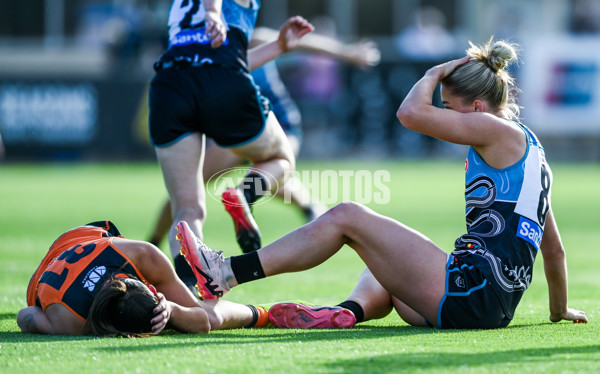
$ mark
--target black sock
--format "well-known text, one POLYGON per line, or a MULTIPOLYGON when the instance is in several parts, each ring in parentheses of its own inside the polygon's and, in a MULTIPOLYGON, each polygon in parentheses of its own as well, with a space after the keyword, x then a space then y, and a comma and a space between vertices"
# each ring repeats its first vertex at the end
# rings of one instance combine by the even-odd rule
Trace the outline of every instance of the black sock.
POLYGON ((364 312, 362 308, 359 304, 355 302, 350 300, 347 300, 337 305, 338 306, 342 307, 351 311, 352 311, 355 316, 356 320, 356 323, 362 322, 364 319, 364 312))
POLYGON ((266 179, 261 175, 257 173, 250 173, 245 177, 240 186, 249 205, 251 205, 257 200, 268 192, 268 188, 266 179))
POLYGON ((182 255, 178 254, 174 259, 174 265, 177 276, 189 287, 191 282, 192 287, 197 281, 194 274, 190 266, 182 255))
POLYGON ((237 256, 233 256, 230 258, 232 271, 236 279, 238 284, 240 284, 266 277, 259 259, 257 251, 254 251, 249 253, 237 256))
POLYGON ((255 326, 258 321, 259 315, 258 311, 256 307, 252 305, 245 305, 251 310, 252 314, 252 321, 246 326, 243 327, 246 328, 251 328, 255 326))

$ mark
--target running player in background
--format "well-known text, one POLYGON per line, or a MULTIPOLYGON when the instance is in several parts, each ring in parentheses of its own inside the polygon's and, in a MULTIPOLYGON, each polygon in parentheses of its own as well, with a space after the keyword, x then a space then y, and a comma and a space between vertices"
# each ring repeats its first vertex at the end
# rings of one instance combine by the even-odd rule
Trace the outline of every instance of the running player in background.
POLYGON ((98 221, 67 231, 54 242, 30 281, 27 292, 27 307, 18 311, 17 322, 23 333, 33 333, 69 335, 134 336, 157 334, 166 327, 189 333, 207 333, 212 330, 248 327, 265 327, 268 323, 268 313, 262 308, 215 299, 200 301, 177 277, 169 259, 157 248, 149 243, 124 238, 111 221, 98 221))
MULTIPOLYGON (((295 168, 295 159, 288 141, 265 99, 254 85, 248 72, 294 47, 302 36, 312 31, 313 27, 301 17, 294 17, 285 22, 276 40, 247 51, 260 3, 256 0, 211 0, 195 1, 175 0, 172 5, 169 20, 169 47, 155 65, 156 74, 150 85, 150 136, 155 149, 169 195, 173 217, 188 222, 196 235, 201 236, 206 209, 203 169, 206 137, 210 137, 220 146, 225 147, 253 164, 240 186, 228 188, 223 195, 224 204, 236 219, 236 235, 238 242, 244 251, 260 248, 260 234, 249 207, 265 193, 283 181, 295 168)), ((169 237, 171 253, 174 259, 180 250, 175 236, 175 231, 171 230, 169 237)))
POLYGON ((422 234, 392 219, 382 216, 359 204, 349 202, 337 205, 319 218, 255 252, 226 258, 207 247, 188 230, 184 221, 177 226, 182 235, 192 238, 182 242, 184 253, 203 253, 195 259, 189 255, 201 288, 217 296, 240 284, 273 275, 310 269, 327 260, 346 244, 355 250, 368 267, 348 300, 337 308, 318 308, 292 303, 275 305, 269 309, 271 323, 284 327, 349 327, 357 321, 385 316, 393 308, 410 325, 453 329, 496 328, 506 327, 512 320, 517 306, 531 281, 534 261, 538 251, 542 253, 549 294, 550 322, 563 320, 587 323, 585 312, 570 308, 568 304, 566 255, 551 208, 551 189, 552 175, 543 148, 534 134, 519 121, 513 80, 504 67, 518 59, 514 44, 491 40, 483 46, 471 45, 465 57, 433 67, 413 87, 397 111, 397 117, 406 128, 452 143, 470 145, 466 164, 465 189, 467 233, 457 239, 452 253, 448 254, 422 234), (432 106, 432 95, 440 82, 444 109, 432 106))
MULTIPOLYGON (((273 112, 287 137, 295 156, 297 157, 302 143, 302 131, 301 114, 280 76, 275 61, 271 61, 251 72, 254 82, 259 86, 262 95, 268 98, 273 112)), ((304 51, 326 55, 343 61, 363 69, 375 66, 380 62, 380 51, 372 41, 361 41, 349 44, 343 43, 332 37, 312 33, 303 37, 293 49, 297 51, 304 51)), ((282 198, 286 196, 290 198, 291 204, 301 210, 308 223, 327 211, 327 207, 316 200, 301 182, 292 175, 276 192, 276 196, 282 198)), ((203 172, 205 182, 233 167, 245 165, 247 161, 226 148, 222 148, 208 140, 206 149, 203 172)), ((148 241, 158 246, 172 227, 173 222, 170 205, 168 200, 161 210, 148 241)), ((174 260, 177 273, 186 284, 192 285, 197 282, 189 267, 181 255, 177 254, 174 260)), ((251 46, 258 46, 277 38, 278 31, 268 28, 262 27, 256 29, 251 40, 251 46)))

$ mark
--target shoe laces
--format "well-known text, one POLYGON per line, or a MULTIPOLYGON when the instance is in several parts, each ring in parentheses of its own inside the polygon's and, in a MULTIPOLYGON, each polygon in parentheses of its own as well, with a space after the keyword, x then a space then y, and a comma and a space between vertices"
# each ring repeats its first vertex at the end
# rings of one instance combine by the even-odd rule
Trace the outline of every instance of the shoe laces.
MULTIPOLYGON (((196 240, 198 245, 198 249, 204 253, 208 258, 209 260, 213 261, 217 264, 217 268, 221 271, 221 266, 225 261, 224 255, 222 250, 218 251, 214 250, 210 248, 200 240, 197 237, 196 240)), ((222 285, 228 292, 231 288, 227 280, 223 280, 222 285)), ((222 278, 222 272, 221 275, 222 278)))
POLYGON ((210 248, 200 240, 196 237, 197 246, 198 244, 198 249, 200 250, 211 260, 219 263, 224 262, 223 250, 217 251, 210 248))

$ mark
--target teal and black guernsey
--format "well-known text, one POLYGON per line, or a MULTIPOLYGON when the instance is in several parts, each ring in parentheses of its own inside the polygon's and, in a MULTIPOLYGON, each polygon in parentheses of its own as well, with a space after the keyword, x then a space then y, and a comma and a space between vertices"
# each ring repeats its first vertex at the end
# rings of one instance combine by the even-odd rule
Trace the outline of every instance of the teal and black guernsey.
POLYGON ((247 50, 254 28, 260 4, 260 0, 251 0, 251 5, 247 8, 241 6, 233 0, 223 0, 222 9, 222 18, 227 28, 227 37, 225 42, 217 49, 211 47, 208 37, 205 33, 205 25, 204 21, 205 11, 201 0, 175 0, 171 7, 169 18, 169 47, 161 57, 159 63, 163 61, 173 61, 177 59, 186 58, 195 64, 214 64, 243 70, 247 72, 247 50))
POLYGON ((467 233, 456 240, 453 255, 479 268, 485 275, 488 281, 499 296, 506 315, 512 319, 517 305, 532 279, 533 264, 542 239, 544 224, 550 205, 550 193, 552 174, 546 162, 543 148, 534 134, 525 126, 519 123, 527 138, 527 149, 523 158, 509 168, 497 169, 490 167, 471 146, 466 161, 466 187, 465 192, 467 233))

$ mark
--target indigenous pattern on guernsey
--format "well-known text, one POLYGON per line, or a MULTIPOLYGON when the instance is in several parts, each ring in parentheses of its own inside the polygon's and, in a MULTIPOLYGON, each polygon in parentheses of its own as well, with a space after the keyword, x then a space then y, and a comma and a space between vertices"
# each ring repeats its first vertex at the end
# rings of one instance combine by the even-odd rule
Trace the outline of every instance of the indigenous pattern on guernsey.
POLYGON ((223 0, 221 17, 228 30, 226 41, 218 48, 212 48, 206 32, 204 20, 205 16, 205 10, 201 0, 174 0, 171 6, 168 23, 169 29, 169 48, 159 61, 168 61, 180 57, 187 57, 196 62, 215 63, 225 66, 246 68, 246 51, 254 29, 260 2, 259 0, 251 0, 248 8, 242 6, 233 0, 223 0))
POLYGON ((466 262, 477 266, 484 274, 500 297, 506 315, 511 318, 523 293, 531 283, 533 264, 542 239, 545 218, 550 206, 550 191, 552 175, 546 162, 543 148, 533 133, 525 126, 518 123, 527 136, 527 150, 522 159, 510 167, 503 169, 492 168, 470 147, 466 162, 466 187, 465 192, 467 233, 456 240, 453 255, 461 258, 466 262))

